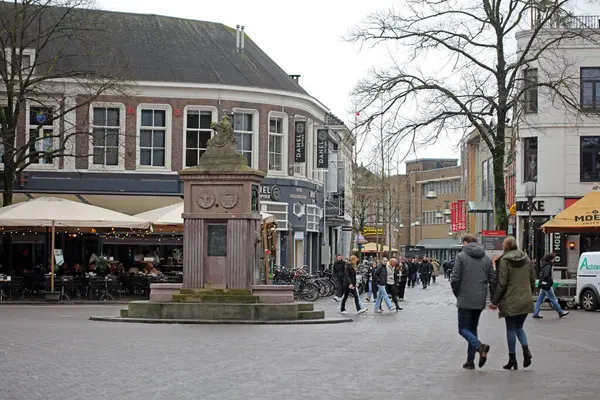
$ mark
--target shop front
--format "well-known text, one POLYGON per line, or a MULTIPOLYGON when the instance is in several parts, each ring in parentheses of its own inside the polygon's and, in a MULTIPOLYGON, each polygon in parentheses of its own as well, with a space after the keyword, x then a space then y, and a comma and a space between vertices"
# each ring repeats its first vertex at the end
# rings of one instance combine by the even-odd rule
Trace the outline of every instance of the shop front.
POLYGON ((321 249, 323 228, 322 224, 323 208, 323 199, 322 190, 315 185, 302 180, 267 178, 261 187, 261 211, 273 215, 276 221, 275 244, 272 254, 274 264, 289 267, 301 267, 308 265, 313 271, 321 267, 321 249))
POLYGON ((576 273, 580 254, 584 252, 600 251, 600 192, 593 191, 580 199, 565 199, 565 209, 543 225, 543 230, 548 234, 552 250, 556 255, 555 261, 571 274, 576 273))
POLYGON ((515 203, 516 211, 516 221, 517 225, 516 233, 517 241, 522 249, 528 253, 535 262, 537 266, 544 255, 550 252, 550 237, 543 233, 542 226, 560 212, 564 210, 565 205, 563 197, 545 197, 541 196, 533 199, 531 206, 531 221, 530 219, 529 202, 523 198, 518 198, 515 203))

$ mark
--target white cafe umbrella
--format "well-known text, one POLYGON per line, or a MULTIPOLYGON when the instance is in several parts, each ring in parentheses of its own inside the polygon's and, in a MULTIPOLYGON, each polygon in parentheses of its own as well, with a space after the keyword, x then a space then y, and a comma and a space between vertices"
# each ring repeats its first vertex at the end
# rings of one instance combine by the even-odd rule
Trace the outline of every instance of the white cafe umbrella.
MULTIPOLYGON (((184 221, 182 216, 184 208, 183 202, 158 208, 135 215, 138 218, 149 221, 156 226, 183 226, 184 221)), ((267 213, 261 212, 261 217, 263 221, 270 222, 274 220, 273 215, 267 213)))
POLYGON ((0 226, 7 227, 51 227, 52 231, 51 262, 51 290, 54 291, 54 260, 55 238, 55 227, 84 228, 114 228, 147 229, 151 226, 149 221, 92 205, 59 198, 47 197, 43 197, 0 208, 0 226))

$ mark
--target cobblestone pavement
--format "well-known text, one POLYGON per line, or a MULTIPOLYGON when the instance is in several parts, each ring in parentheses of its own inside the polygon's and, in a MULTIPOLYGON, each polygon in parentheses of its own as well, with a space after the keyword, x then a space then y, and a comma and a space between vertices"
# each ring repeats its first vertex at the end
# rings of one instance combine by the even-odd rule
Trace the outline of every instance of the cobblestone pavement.
MULTIPOLYGON (((465 342, 456 332, 456 308, 447 282, 441 282, 429 289, 408 289, 403 311, 391 314, 373 314, 371 310, 348 324, 287 326, 217 325, 155 325, 95 322, 86 319, 91 315, 118 315, 119 306, 0 306, 0 400, 70 400, 89 399, 134 400, 191 399, 197 400, 274 399, 373 399, 377 398, 428 399, 596 399, 600 388, 597 372, 600 349, 600 313, 573 312, 560 322, 552 311, 543 311, 545 318, 539 321, 528 320, 526 327, 534 357, 529 370, 504 371, 501 367, 507 360, 503 321, 492 311, 485 311, 481 319, 480 336, 493 346, 488 363, 483 369, 468 372, 460 368, 465 358, 465 342)), ((321 299, 317 306, 333 316, 336 305, 331 299, 321 299)), ((354 304, 348 304, 352 316, 354 304)))

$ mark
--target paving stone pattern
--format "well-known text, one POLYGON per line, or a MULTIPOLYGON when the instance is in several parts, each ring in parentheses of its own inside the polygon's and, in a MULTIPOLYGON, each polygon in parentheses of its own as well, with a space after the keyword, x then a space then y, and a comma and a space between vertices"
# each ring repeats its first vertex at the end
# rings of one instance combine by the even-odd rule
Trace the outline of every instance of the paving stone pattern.
MULTIPOLYGON (((457 333, 455 304, 447 282, 441 282, 429 289, 408 289, 403 311, 391 314, 372 314, 372 304, 368 313, 347 324, 295 326, 208 325, 152 325, 88 321, 90 315, 118 315, 120 306, 0 306, 0 400, 82 400, 86 399, 143 400, 332 399, 487 399, 598 399, 597 365, 600 353, 600 313, 574 312, 560 322, 551 310, 543 311, 545 318, 539 321, 528 320, 526 326, 534 356, 530 370, 504 371, 501 367, 507 360, 503 321, 492 311, 484 311, 479 335, 493 346, 488 363, 482 370, 466 371, 460 368, 465 358, 465 342, 457 333)), ((332 299, 320 299, 316 308, 324 309, 328 315, 335 315, 336 305, 332 299)), ((353 316, 354 305, 349 301, 348 309, 353 316)))

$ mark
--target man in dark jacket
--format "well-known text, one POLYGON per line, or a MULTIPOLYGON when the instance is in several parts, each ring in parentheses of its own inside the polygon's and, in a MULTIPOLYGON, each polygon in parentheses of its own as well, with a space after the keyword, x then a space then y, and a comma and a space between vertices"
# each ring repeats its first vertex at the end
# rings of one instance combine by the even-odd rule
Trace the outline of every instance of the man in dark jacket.
POLYGON ((553 308, 558 314, 559 318, 563 318, 570 313, 562 309, 557 299, 553 290, 553 286, 554 282, 552 277, 553 263, 555 256, 554 254, 548 254, 543 257, 541 267, 538 284, 539 292, 538 298, 536 302, 534 312, 531 318, 538 319, 544 318, 540 314, 541 306, 547 296, 553 308))
POLYGON ((409 287, 415 287, 416 280, 418 271, 418 264, 414 258, 413 258, 408 262, 409 274, 409 287))
POLYGON ((459 333, 468 342, 467 361, 462 367, 466 369, 474 369, 474 358, 477 351, 480 355, 479 362, 480 369, 485 363, 490 346, 481 342, 478 338, 477 331, 480 314, 485 307, 489 288, 491 298, 496 286, 496 276, 490 258, 474 236, 468 234, 463 237, 463 250, 457 255, 451 277, 451 284, 453 292, 457 299, 459 333))
POLYGON ((430 261, 426 258, 421 262, 418 273, 419 272, 422 284, 424 290, 428 286, 432 272, 433 272, 433 266, 430 261))
POLYGON ((344 291, 344 283, 345 269, 346 263, 343 259, 343 256, 339 253, 336 260, 333 265, 333 274, 336 281, 336 291, 334 296, 334 300, 340 301, 344 291))

